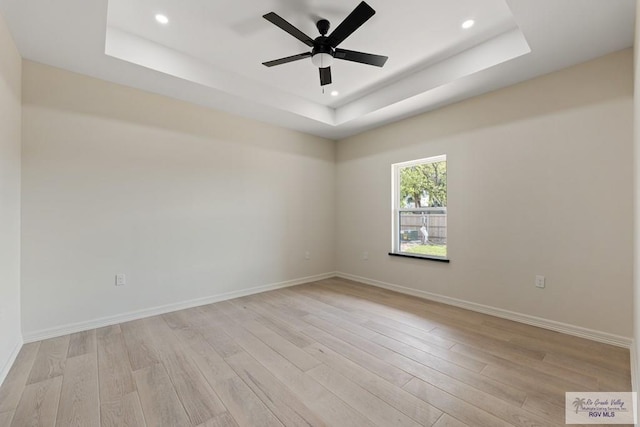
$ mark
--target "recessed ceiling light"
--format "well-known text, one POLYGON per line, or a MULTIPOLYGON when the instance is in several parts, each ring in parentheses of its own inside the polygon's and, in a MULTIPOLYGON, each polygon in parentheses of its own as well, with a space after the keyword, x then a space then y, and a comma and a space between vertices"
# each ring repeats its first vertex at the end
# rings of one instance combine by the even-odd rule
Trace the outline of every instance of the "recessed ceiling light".
POLYGON ((162 14, 156 14, 155 17, 156 21, 161 24, 165 25, 168 24, 169 20, 167 16, 162 14))
POLYGON ((475 22, 473 19, 471 19, 464 21, 461 25, 463 29, 468 29, 474 26, 475 22))
POLYGON ((336 90, 335 90, 331 92, 331 96, 335 96, 334 97, 339 95, 339 92, 336 90))

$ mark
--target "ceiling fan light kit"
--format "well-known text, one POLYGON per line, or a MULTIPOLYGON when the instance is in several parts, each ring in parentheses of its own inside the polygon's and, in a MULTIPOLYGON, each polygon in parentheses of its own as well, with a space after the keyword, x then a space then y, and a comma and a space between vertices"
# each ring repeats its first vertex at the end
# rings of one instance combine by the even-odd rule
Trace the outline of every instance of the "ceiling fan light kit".
POLYGON ((312 39, 307 35, 274 12, 267 13, 263 17, 286 32, 312 48, 310 52, 306 52, 275 60, 264 62, 264 66, 271 67, 311 57, 312 64, 319 68, 321 86, 332 84, 331 67, 334 59, 338 59, 381 67, 386 63, 389 57, 342 49, 336 47, 341 43, 376 13, 364 0, 341 22, 331 34, 327 36, 330 26, 329 20, 321 19, 316 23, 320 36, 312 39))
POLYGON ((334 58, 332 54, 326 53, 318 53, 314 55, 312 55, 311 60, 313 64, 314 65, 319 68, 324 68, 329 67, 333 64, 333 60, 334 58))

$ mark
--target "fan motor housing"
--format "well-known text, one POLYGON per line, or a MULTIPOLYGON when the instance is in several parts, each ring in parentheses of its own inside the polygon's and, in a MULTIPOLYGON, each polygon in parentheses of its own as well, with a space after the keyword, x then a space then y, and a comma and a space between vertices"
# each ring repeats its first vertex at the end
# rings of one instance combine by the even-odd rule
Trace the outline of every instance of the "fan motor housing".
POLYGON ((335 49, 331 47, 327 41, 328 38, 324 36, 318 36, 314 41, 314 45, 311 52, 312 56, 317 54, 324 53, 334 56, 335 54, 335 49))

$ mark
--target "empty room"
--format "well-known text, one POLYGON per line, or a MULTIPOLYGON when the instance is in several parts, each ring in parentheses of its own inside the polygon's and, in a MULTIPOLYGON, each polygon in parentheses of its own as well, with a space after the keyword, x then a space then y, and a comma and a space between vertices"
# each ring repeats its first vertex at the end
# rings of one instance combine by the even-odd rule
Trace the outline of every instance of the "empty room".
POLYGON ((200 426, 489 426, 634 425, 637 421, 640 317, 640 105, 636 0, 365 0, 172 1, 164 0, 0 0, 0 426, 200 426))

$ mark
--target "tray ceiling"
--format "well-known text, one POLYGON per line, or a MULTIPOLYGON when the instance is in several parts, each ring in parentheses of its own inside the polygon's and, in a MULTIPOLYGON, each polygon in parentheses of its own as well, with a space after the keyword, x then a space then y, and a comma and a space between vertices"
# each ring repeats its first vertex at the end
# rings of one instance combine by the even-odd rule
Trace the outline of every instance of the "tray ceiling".
POLYGON ((267 69, 261 62, 308 51, 307 46, 261 17, 273 10, 314 39, 318 34, 314 21, 327 18, 334 28, 359 4, 335 0, 267 0, 259 2, 247 0, 191 0, 185 3, 167 0, 101 0, 89 2, 80 0, 32 1, 0 0, 0 8, 24 57, 66 69, 329 138, 336 139, 593 58, 632 45, 635 1, 631 0, 447 0, 367 1, 377 13, 341 44, 342 48, 384 55, 390 58, 383 68, 337 60, 332 67, 333 84, 320 88, 317 68, 307 59, 267 69), (164 26, 154 19, 156 14, 166 14, 170 22, 164 26), (465 30, 460 24, 471 18, 476 24, 465 30))

